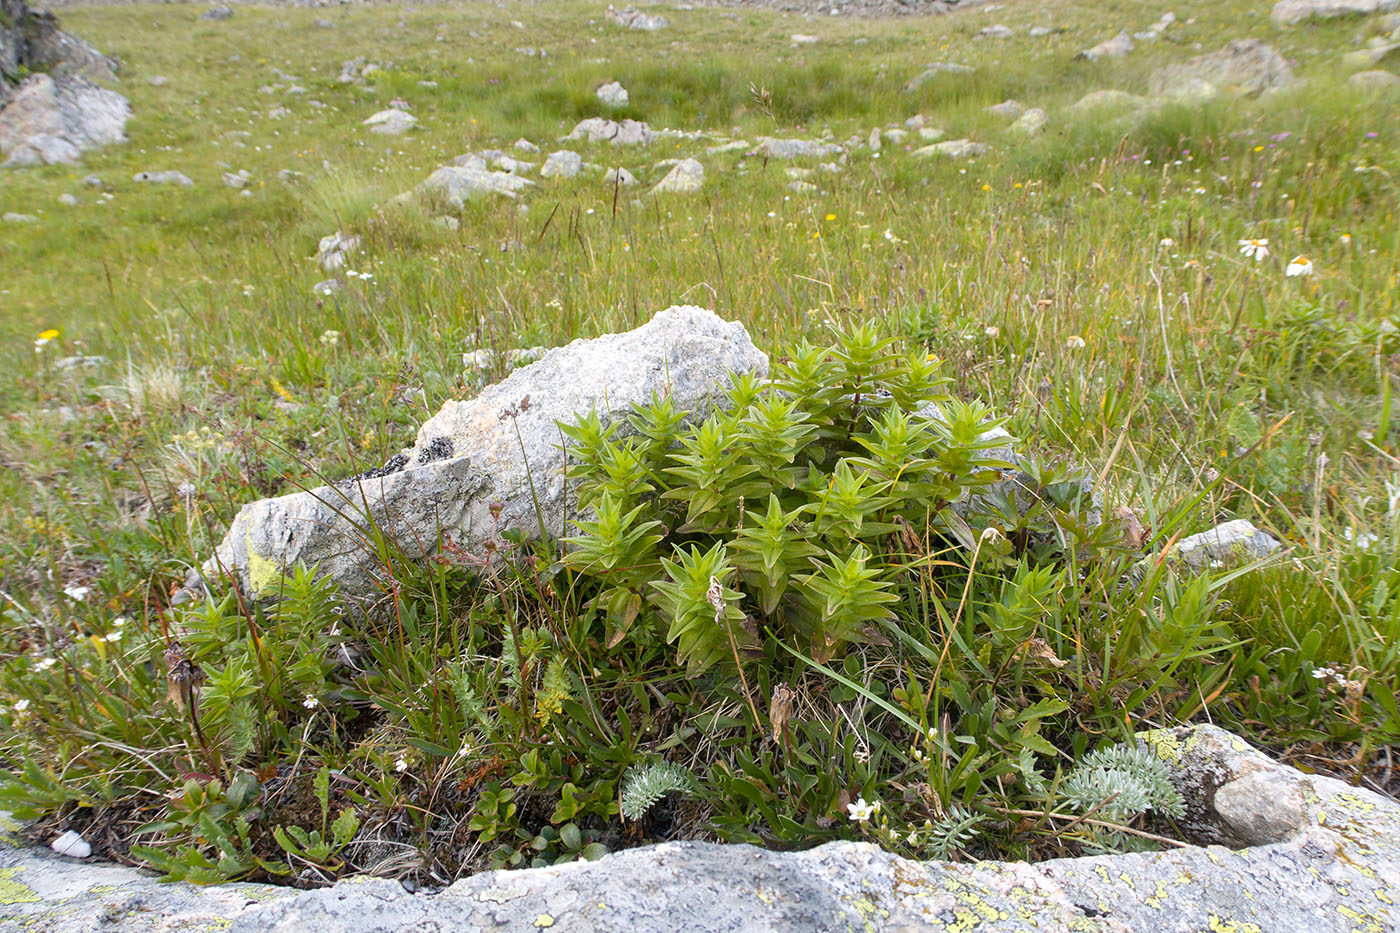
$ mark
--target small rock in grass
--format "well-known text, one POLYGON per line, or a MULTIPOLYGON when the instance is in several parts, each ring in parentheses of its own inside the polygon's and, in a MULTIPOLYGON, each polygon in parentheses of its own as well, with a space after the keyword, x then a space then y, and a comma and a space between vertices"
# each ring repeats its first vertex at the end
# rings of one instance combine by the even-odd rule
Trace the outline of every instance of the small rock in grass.
POLYGON ((540 150, 538 146, 532 142, 523 138, 516 140, 512 147, 517 150, 530 153, 538 153, 540 150))
POLYGON ((405 133, 418 122, 416 117, 399 109, 392 108, 377 112, 363 121, 362 125, 370 127, 371 132, 388 135, 399 135, 405 133))
POLYGON ((73 194, 65 192, 59 195, 57 200, 60 204, 71 207, 78 206, 80 203, 79 199, 73 194))
POLYGON ((807 45, 814 44, 820 41, 818 36, 797 33, 790 35, 790 40, 793 46, 807 45))
POLYGON ((629 104, 630 96, 628 91, 621 83, 615 81, 599 86, 595 93, 598 100, 606 106, 615 108, 624 107, 629 104))
POLYGON ((81 859, 88 858, 92 853, 91 845, 76 832, 69 830, 54 839, 50 844, 50 848, 59 855, 81 859))
POLYGON ((1012 29, 1002 24, 996 24, 985 27, 978 33, 979 37, 985 38, 1006 39, 1011 38, 1014 34, 1012 29))
POLYGON ((82 179, 82 184, 87 187, 99 189, 104 189, 107 187, 104 181, 96 174, 90 174, 82 179))
POLYGON ((1400 91, 1400 77, 1386 70, 1370 70, 1353 74, 1349 79, 1350 84, 1363 90, 1375 92, 1391 92, 1400 91))
POLYGON ((200 20, 213 21, 224 21, 232 18, 234 12, 228 5, 215 5, 199 16, 200 20))
POLYGON ((675 165, 671 170, 653 189, 653 193, 692 193, 700 190, 704 181, 704 168, 698 160, 688 158, 675 165))
POLYGON ((633 174, 623 167, 616 167, 609 170, 604 177, 604 184, 610 186, 630 187, 636 184, 637 180, 633 174))
POLYGON ((630 4, 619 11, 610 4, 604 14, 608 22, 621 27, 646 31, 655 31, 666 27, 670 22, 663 17, 647 15, 638 10, 630 4))
POLYGON ((1001 117, 1008 119, 1015 119, 1025 112, 1025 107, 1019 102, 1013 99, 1009 99, 1001 103, 989 106, 985 108, 986 112, 1001 117))
POLYGON ((133 181, 138 183, 172 185, 189 188, 194 186, 194 182, 180 171, 158 171, 154 172, 148 171, 140 172, 133 176, 133 181))
POLYGON ((32 223, 37 222, 38 218, 33 215, 14 212, 6 212, 0 219, 7 223, 32 223))
POLYGON ((1131 38, 1125 29, 1114 37, 1088 49, 1083 50, 1077 54, 1076 58, 1093 61, 1108 58, 1117 58, 1124 57, 1133 50, 1134 46, 1131 38))
POLYGON ((325 270, 332 270, 342 267, 350 255, 360 252, 361 238, 357 235, 346 234, 338 231, 321 239, 318 244, 318 261, 325 270))
POLYGON ((169 84, 169 79, 162 75, 154 75, 148 78, 148 85, 155 87, 161 87, 169 84))
POLYGON ((912 155, 926 157, 933 156, 960 159, 972 158, 984 154, 988 148, 985 144, 979 143, 964 138, 935 143, 913 151, 912 155))
POLYGON ((923 86, 937 79, 942 75, 971 74, 975 69, 966 65, 947 62, 934 62, 927 66, 925 70, 910 80, 903 88, 905 93, 911 93, 923 86))
POLYGON ((1034 135, 1042 131, 1048 121, 1045 111, 1039 108, 1029 108, 1010 127, 1011 131, 1028 135, 1034 135))
POLYGON ((561 150, 550 153, 540 171, 542 177, 574 178, 582 167, 582 157, 577 153, 570 150, 561 150))

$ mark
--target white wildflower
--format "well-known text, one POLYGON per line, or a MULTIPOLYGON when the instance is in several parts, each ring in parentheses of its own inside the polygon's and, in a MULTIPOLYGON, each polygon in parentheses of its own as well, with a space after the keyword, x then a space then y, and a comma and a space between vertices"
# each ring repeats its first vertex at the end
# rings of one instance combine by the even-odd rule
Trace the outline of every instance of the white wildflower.
POLYGON ((1239 239, 1240 253, 1247 258, 1252 258, 1257 261, 1261 261, 1270 255, 1267 238, 1239 239))
POLYGON ((878 809, 878 802, 874 804, 868 803, 862 797, 847 806, 849 820, 863 823, 869 820, 878 809))
POLYGON ((308 692, 302 702, 303 707, 310 709, 314 709, 320 705, 319 699, 314 695, 308 692))
POLYGON ((1286 277, 1309 276, 1313 274, 1314 268, 1312 261, 1305 256, 1300 255, 1294 257, 1287 266, 1285 270, 1286 277))
POLYGON ((1076 335, 1072 335, 1066 339, 1066 348, 1073 349, 1082 349, 1086 346, 1086 342, 1082 336, 1076 335))
POLYGON ((54 667, 56 663, 56 659, 50 657, 46 657, 36 662, 34 666, 34 670, 39 672, 46 671, 54 667))
POLYGON ((396 760, 394 767, 395 771, 401 773, 405 772, 408 768, 408 762, 405 757, 401 757, 396 760))
POLYGON ((63 591, 66 596, 77 602, 84 602, 90 591, 88 586, 67 586, 63 591))

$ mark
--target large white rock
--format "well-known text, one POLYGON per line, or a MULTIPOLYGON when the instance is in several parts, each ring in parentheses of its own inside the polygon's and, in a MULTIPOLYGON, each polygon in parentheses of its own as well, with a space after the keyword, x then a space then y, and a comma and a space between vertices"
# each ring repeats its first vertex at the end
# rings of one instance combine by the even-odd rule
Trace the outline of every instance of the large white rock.
POLYGON ((56 80, 47 74, 40 73, 28 76, 13 92, 0 114, 0 154, 7 156, 6 165, 58 164, 76 161, 85 151, 108 144, 125 142, 125 124, 130 115, 130 104, 121 94, 100 87, 85 78, 74 76, 56 80))
POLYGON ((344 594, 353 598, 373 597, 387 581, 370 543, 371 526, 414 560, 435 555, 444 536, 475 553, 495 533, 517 528, 530 537, 562 535, 575 508, 571 485, 565 482, 562 436, 557 426, 595 409, 606 422, 620 422, 620 434, 630 433, 625 418, 633 403, 649 403, 654 395, 669 396, 678 409, 703 419, 724 393, 732 373, 767 373, 768 357, 754 346, 745 328, 698 307, 680 306, 658 313, 649 323, 629 332, 576 341, 519 370, 470 401, 449 401, 420 428, 416 442, 380 469, 332 485, 248 504, 237 514, 222 544, 202 568, 207 580, 229 575, 253 598, 269 595, 282 573, 301 563, 340 583, 344 594))

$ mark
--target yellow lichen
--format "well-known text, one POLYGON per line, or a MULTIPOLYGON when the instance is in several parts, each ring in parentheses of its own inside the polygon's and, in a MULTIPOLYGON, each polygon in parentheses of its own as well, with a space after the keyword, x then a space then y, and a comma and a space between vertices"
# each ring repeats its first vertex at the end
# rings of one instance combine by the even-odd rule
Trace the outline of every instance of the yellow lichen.
POLYGON ((535 918, 534 925, 537 928, 545 928, 552 927, 555 922, 555 918, 547 913, 542 913, 535 918))
POLYGON ((33 889, 15 878, 24 870, 20 868, 0 869, 0 904, 9 905, 13 904, 37 902, 41 900, 39 896, 33 889))
POLYGON ((1222 918, 1215 914, 1210 914, 1208 922, 1208 929, 1213 933, 1262 933, 1261 927, 1257 924, 1246 922, 1242 923, 1238 921, 1222 918))
POLYGON ((273 586, 282 576, 282 570, 276 562, 260 555, 254 549, 252 538, 252 530, 250 525, 247 530, 247 547, 249 584, 251 592, 254 597, 261 596, 265 591, 273 586))

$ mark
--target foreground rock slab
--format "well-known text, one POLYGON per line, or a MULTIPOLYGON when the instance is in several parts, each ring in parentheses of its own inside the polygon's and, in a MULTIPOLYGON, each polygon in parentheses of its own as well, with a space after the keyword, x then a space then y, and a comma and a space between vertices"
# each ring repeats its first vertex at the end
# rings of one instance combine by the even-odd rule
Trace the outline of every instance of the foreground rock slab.
POLYGON ((46 73, 30 75, 17 87, 0 113, 0 153, 7 155, 7 165, 59 164, 76 161, 84 152, 101 146, 125 141, 125 125, 130 115, 129 103, 121 94, 100 87, 83 77, 68 77, 56 81, 46 73))
POLYGON ((1397 929, 1400 913, 1392 894, 1400 885, 1400 806, 1385 797, 1275 763, 1227 731, 1203 726, 1150 732, 1139 737, 1168 764, 1188 804, 1188 830, 1211 845, 1158 852, 1041 862, 924 863, 893 856, 868 843, 833 842, 802 853, 700 843, 668 843, 550 868, 487 873, 459 881, 437 895, 412 895, 391 879, 350 879, 323 890, 304 891, 249 884, 214 886, 164 885, 139 870, 69 859, 14 844, 0 848, 0 926, 72 933, 89 930, 158 931, 225 929, 240 933, 271 931, 505 930, 632 931, 746 931, 947 930, 1127 933, 1210 930, 1310 933, 1397 929))
POLYGON ((415 444, 378 469, 340 483, 244 505, 223 542, 202 569, 206 579, 232 578, 253 597, 268 596, 284 572, 301 563, 340 583, 342 593, 353 598, 374 597, 389 580, 376 552, 376 535, 393 542, 411 560, 435 555, 444 536, 473 552, 499 532, 517 528, 529 536, 563 534, 574 507, 564 473, 563 436, 556 425, 596 409, 605 422, 625 418, 633 403, 648 404, 654 395, 670 396, 677 409, 704 418, 737 372, 767 373, 768 360, 754 345, 742 324, 724 321, 709 310, 682 305, 660 312, 648 323, 630 332, 576 341, 519 370, 470 401, 450 401, 420 428, 415 444))

